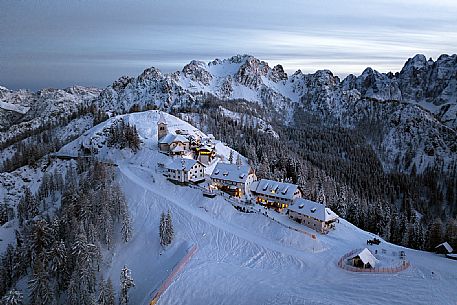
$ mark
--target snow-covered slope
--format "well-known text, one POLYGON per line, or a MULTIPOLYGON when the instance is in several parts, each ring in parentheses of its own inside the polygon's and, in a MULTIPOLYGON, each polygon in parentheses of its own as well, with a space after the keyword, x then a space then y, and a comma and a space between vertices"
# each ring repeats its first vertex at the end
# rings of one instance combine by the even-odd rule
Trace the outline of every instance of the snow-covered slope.
MULTIPOLYGON (((158 170, 157 163, 166 161, 168 157, 157 151, 156 125, 159 115, 156 110, 122 116, 124 120, 136 125, 142 141, 141 149, 136 153, 107 148, 103 143, 104 132, 117 117, 109 120, 88 131, 84 136, 63 148, 60 153, 75 153, 82 143, 91 143, 100 148, 98 156, 118 164, 120 181, 128 199, 134 227, 133 239, 127 244, 118 245, 113 251, 104 274, 116 281, 120 270, 124 264, 128 264, 137 285, 132 291, 131 300, 132 304, 148 304, 151 296, 175 264, 192 244, 198 245, 198 252, 161 298, 160 302, 168 304, 380 304, 411 304, 411 294, 415 304, 452 304, 457 297, 456 285, 457 263, 434 254, 402 248, 383 241, 380 246, 369 246, 372 251, 385 249, 388 254, 398 257, 400 251, 404 251, 412 266, 405 271, 394 274, 364 274, 347 272, 336 266, 339 258, 353 249, 366 247, 366 239, 372 239, 373 235, 363 231, 342 220, 329 235, 317 235, 317 239, 289 229, 257 213, 247 214, 239 212, 221 197, 210 199, 202 196, 201 191, 188 187, 175 185, 166 180, 158 170), (163 252, 159 245, 158 232, 160 213, 170 208, 177 237, 172 247, 163 252)), ((168 114, 166 118, 171 128, 187 129, 192 132, 199 133, 194 127, 168 114)), ((230 149, 220 144, 217 152, 222 156, 227 156, 230 149)), ((303 227, 308 233, 314 231, 303 227)))
POLYGON ((91 101, 99 94, 100 90, 95 88, 88 88, 75 86, 64 90, 58 89, 44 89, 35 93, 26 90, 12 91, 5 88, 0 89, 0 143, 4 143, 8 141, 12 141, 16 138, 29 135, 34 130, 43 129, 63 121, 71 121, 71 115, 77 112, 82 105, 88 106, 91 101))

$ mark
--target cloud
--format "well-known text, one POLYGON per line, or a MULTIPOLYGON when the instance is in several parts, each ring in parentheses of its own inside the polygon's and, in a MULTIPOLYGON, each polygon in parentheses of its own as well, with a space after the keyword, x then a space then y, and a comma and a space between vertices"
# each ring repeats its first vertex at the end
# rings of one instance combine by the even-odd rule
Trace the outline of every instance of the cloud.
POLYGON ((399 70, 407 58, 421 52, 430 57, 436 57, 443 53, 454 52, 457 48, 457 5, 450 1, 441 1, 437 4, 423 0, 379 0, 373 1, 349 0, 345 1, 327 0, 318 1, 292 0, 283 1, 263 0, 242 1, 178 0, 169 1, 149 0, 127 1, 113 0, 79 1, 61 0, 23 1, 3 0, 0 16, 0 83, 13 88, 25 87, 35 89, 48 86, 61 87, 76 83, 90 85, 105 86, 121 75, 127 74, 134 75, 140 73, 145 67, 156 66, 165 71, 181 69, 182 65, 193 59, 210 60, 217 57, 221 58, 240 53, 249 53, 275 64, 282 63, 289 72, 300 68, 303 72, 313 72, 319 69, 329 69, 337 74, 360 73, 367 65, 382 71, 399 70))

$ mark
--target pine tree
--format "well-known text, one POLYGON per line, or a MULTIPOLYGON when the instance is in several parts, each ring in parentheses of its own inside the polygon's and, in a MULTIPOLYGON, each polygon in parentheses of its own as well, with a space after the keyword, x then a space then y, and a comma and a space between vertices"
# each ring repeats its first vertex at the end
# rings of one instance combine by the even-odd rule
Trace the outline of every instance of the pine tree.
POLYGON ((33 224, 31 233, 29 237, 30 248, 31 256, 31 262, 33 267, 37 261, 42 262, 47 262, 48 254, 47 252, 53 242, 53 238, 54 234, 51 227, 49 225, 46 220, 39 220, 33 224))
POLYGON ((136 286, 135 285, 133 279, 131 275, 131 271, 126 267, 125 265, 121 271, 120 281, 121 285, 120 290, 120 298, 119 305, 128 305, 129 301, 128 293, 131 288, 136 286))
POLYGON ((164 247, 167 245, 166 232, 166 226, 167 228, 166 220, 167 222, 166 217, 164 212, 161 213, 159 230, 160 244, 163 248, 164 247))
POLYGON ((27 283, 29 284, 30 296, 31 304, 38 305, 51 305, 56 304, 56 300, 54 290, 50 278, 49 273, 41 267, 36 267, 37 271, 33 275, 32 279, 27 283))
POLYGON ((26 219, 27 220, 31 219, 37 215, 38 215, 38 204, 36 199, 34 195, 33 195, 28 187, 27 186, 24 190, 24 195, 18 205, 18 213, 19 223, 21 227, 23 223, 26 219))
POLYGON ((108 279, 106 282, 105 289, 106 287, 106 298, 107 302, 106 305, 115 305, 115 297, 113 285, 111 279, 108 279))
POLYGON ((99 285, 98 286, 99 290, 99 294, 97 300, 97 304, 100 305, 106 305, 107 303, 107 292, 106 285, 103 279, 103 277, 101 277, 99 281, 99 285))
POLYGON ((172 222, 171 212, 169 209, 166 218, 166 233, 167 245, 171 244, 174 238, 174 230, 172 222))
POLYGON ((12 289, 5 294, 1 300, 1 304, 4 305, 22 305, 23 303, 23 295, 20 291, 13 289, 12 289))
POLYGON ((132 235, 132 229, 131 225, 130 216, 128 212, 128 210, 127 210, 123 212, 122 221, 122 226, 121 228, 123 240, 124 242, 128 242, 131 239, 132 235))
POLYGON ((430 250, 434 250, 436 246, 442 242, 443 238, 443 225, 440 219, 438 218, 437 218, 429 225, 428 230, 428 249, 430 250))
POLYGON ((71 305, 78 305, 80 304, 79 300, 80 292, 79 294, 80 286, 80 279, 77 271, 74 271, 70 279, 70 280, 67 291, 67 300, 66 304, 71 305))
POLYGON ((230 164, 233 164, 233 150, 230 150, 229 156, 228 160, 230 164))
POLYGON ((241 156, 240 154, 237 154, 236 165, 241 166, 242 165, 242 161, 241 156))
POLYGON ((450 219, 447 224, 446 226, 445 239, 451 246, 453 249, 457 249, 457 220, 455 219, 450 219))

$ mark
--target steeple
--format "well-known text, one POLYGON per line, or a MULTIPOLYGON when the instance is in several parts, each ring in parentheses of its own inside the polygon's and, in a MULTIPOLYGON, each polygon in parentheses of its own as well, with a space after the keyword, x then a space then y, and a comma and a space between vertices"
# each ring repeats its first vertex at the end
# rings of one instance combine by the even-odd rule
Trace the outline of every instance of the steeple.
POLYGON ((158 140, 159 140, 168 134, 168 128, 166 120, 163 114, 163 112, 159 112, 159 119, 157 123, 158 140))

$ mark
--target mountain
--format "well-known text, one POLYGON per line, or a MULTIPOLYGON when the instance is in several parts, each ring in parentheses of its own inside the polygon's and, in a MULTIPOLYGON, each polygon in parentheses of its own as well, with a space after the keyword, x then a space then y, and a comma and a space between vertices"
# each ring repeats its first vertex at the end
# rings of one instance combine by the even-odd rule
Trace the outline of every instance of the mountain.
POLYGON ((101 89, 93 88, 87 88, 78 86, 74 86, 66 89, 44 89, 37 92, 33 92, 26 90, 12 91, 0 86, 0 143, 4 143, 30 130, 43 128, 44 126, 56 124, 60 119, 68 119, 72 113, 78 112, 81 106, 89 106, 95 97, 99 95, 101 89))
POLYGON ((135 105, 141 107, 148 105, 167 110, 199 107, 201 100, 208 94, 224 100, 241 99, 257 104, 264 110, 263 119, 282 121, 292 127, 295 123, 294 116, 304 111, 318 117, 328 125, 362 129, 383 163, 386 172, 394 170, 409 172, 415 167, 416 172, 422 172, 428 167, 436 167, 443 171, 453 170, 456 166, 457 139, 456 135, 457 119, 457 93, 456 88, 457 56, 442 55, 436 61, 428 60, 422 55, 417 55, 407 61, 401 72, 384 74, 367 67, 360 76, 350 75, 342 80, 325 69, 312 74, 303 74, 300 70, 288 76, 280 64, 272 68, 267 63, 249 55, 238 55, 224 60, 217 59, 208 63, 193 60, 180 71, 163 75, 157 68, 149 68, 137 77, 122 77, 101 92, 96 102, 103 110, 120 113, 128 111, 135 105))
MULTIPOLYGON (((198 188, 173 184, 162 175, 159 164, 169 162, 169 157, 159 152, 157 142, 157 123, 161 115, 158 110, 114 116, 88 130, 60 150, 59 156, 75 156, 84 146, 91 145, 98 150, 97 157, 100 161, 115 165, 115 172, 108 178, 119 183, 128 202, 133 234, 131 239, 125 243, 116 234, 108 247, 97 235, 98 229, 88 226, 87 236, 96 240, 97 263, 81 273, 86 275, 99 268, 99 274, 113 282, 115 291, 119 293, 119 271, 127 265, 135 282, 135 288, 130 291, 130 302, 134 304, 149 304, 154 293, 167 278, 173 268, 178 265, 191 247, 195 245, 196 253, 174 279, 159 300, 164 303, 189 304, 292 304, 298 303, 327 304, 339 304, 343 295, 346 304, 366 304, 382 305, 389 303, 394 294, 397 304, 411 304, 410 294, 404 294, 405 289, 415 295, 417 304, 447 304, 456 297, 455 280, 456 265, 453 261, 435 254, 401 247, 382 240, 380 245, 367 246, 366 241, 379 236, 363 231, 341 218, 335 229, 327 235, 318 234, 313 238, 314 231, 272 211, 269 215, 278 219, 273 221, 261 213, 243 213, 234 208, 224 197, 206 198, 198 188), (349 272, 338 267, 338 262, 345 253, 367 247, 376 254, 382 268, 402 263, 401 250, 411 267, 398 273, 366 274, 349 272), (120 120, 136 127, 141 143, 139 151, 108 146, 108 135, 114 124, 120 120), (160 213, 170 211, 176 236, 172 244, 166 248, 160 247, 159 232, 160 213), (284 222, 305 232, 298 232, 283 225, 284 222), (385 289, 389 294, 372 297, 385 289)), ((34 192, 40 193, 41 183, 56 172, 64 174, 66 188, 72 188, 73 166, 83 177, 88 165, 82 161, 54 158, 49 162, 43 158, 36 169, 26 166, 11 173, 2 173, 0 191, 15 204, 21 199, 12 195, 20 192, 25 185, 34 192)), ((35 220, 52 216, 61 209, 75 209, 75 215, 82 214, 81 228, 91 217, 88 208, 93 201, 96 212, 100 207, 100 201, 92 200, 81 192, 70 195, 67 189, 63 196, 49 194, 46 201, 48 208, 40 207, 40 214, 35 220)), ((52 228, 60 236, 73 232, 84 232, 73 218, 53 219, 52 228)), ((0 227, 0 252, 5 252, 7 242, 15 245, 14 230, 18 229, 18 221, 14 219, 0 227)), ((204 132, 174 116, 163 113, 171 131, 180 129, 204 136, 204 132)), ((217 157, 228 159, 230 148, 216 140, 217 157)), ((16 287, 27 295, 27 279, 33 277, 30 273, 19 279, 16 287)), ((78 241, 66 243, 67 247, 81 247, 78 241)), ((78 252, 70 251, 64 258, 77 257, 78 252)), ((65 271, 79 269, 73 264, 65 267, 65 271)), ((97 190, 87 195, 104 194, 106 190, 97 190)), ((95 176, 103 176, 104 172, 99 166, 95 176)), ((87 182, 81 179, 78 184, 82 188, 87 182)))

